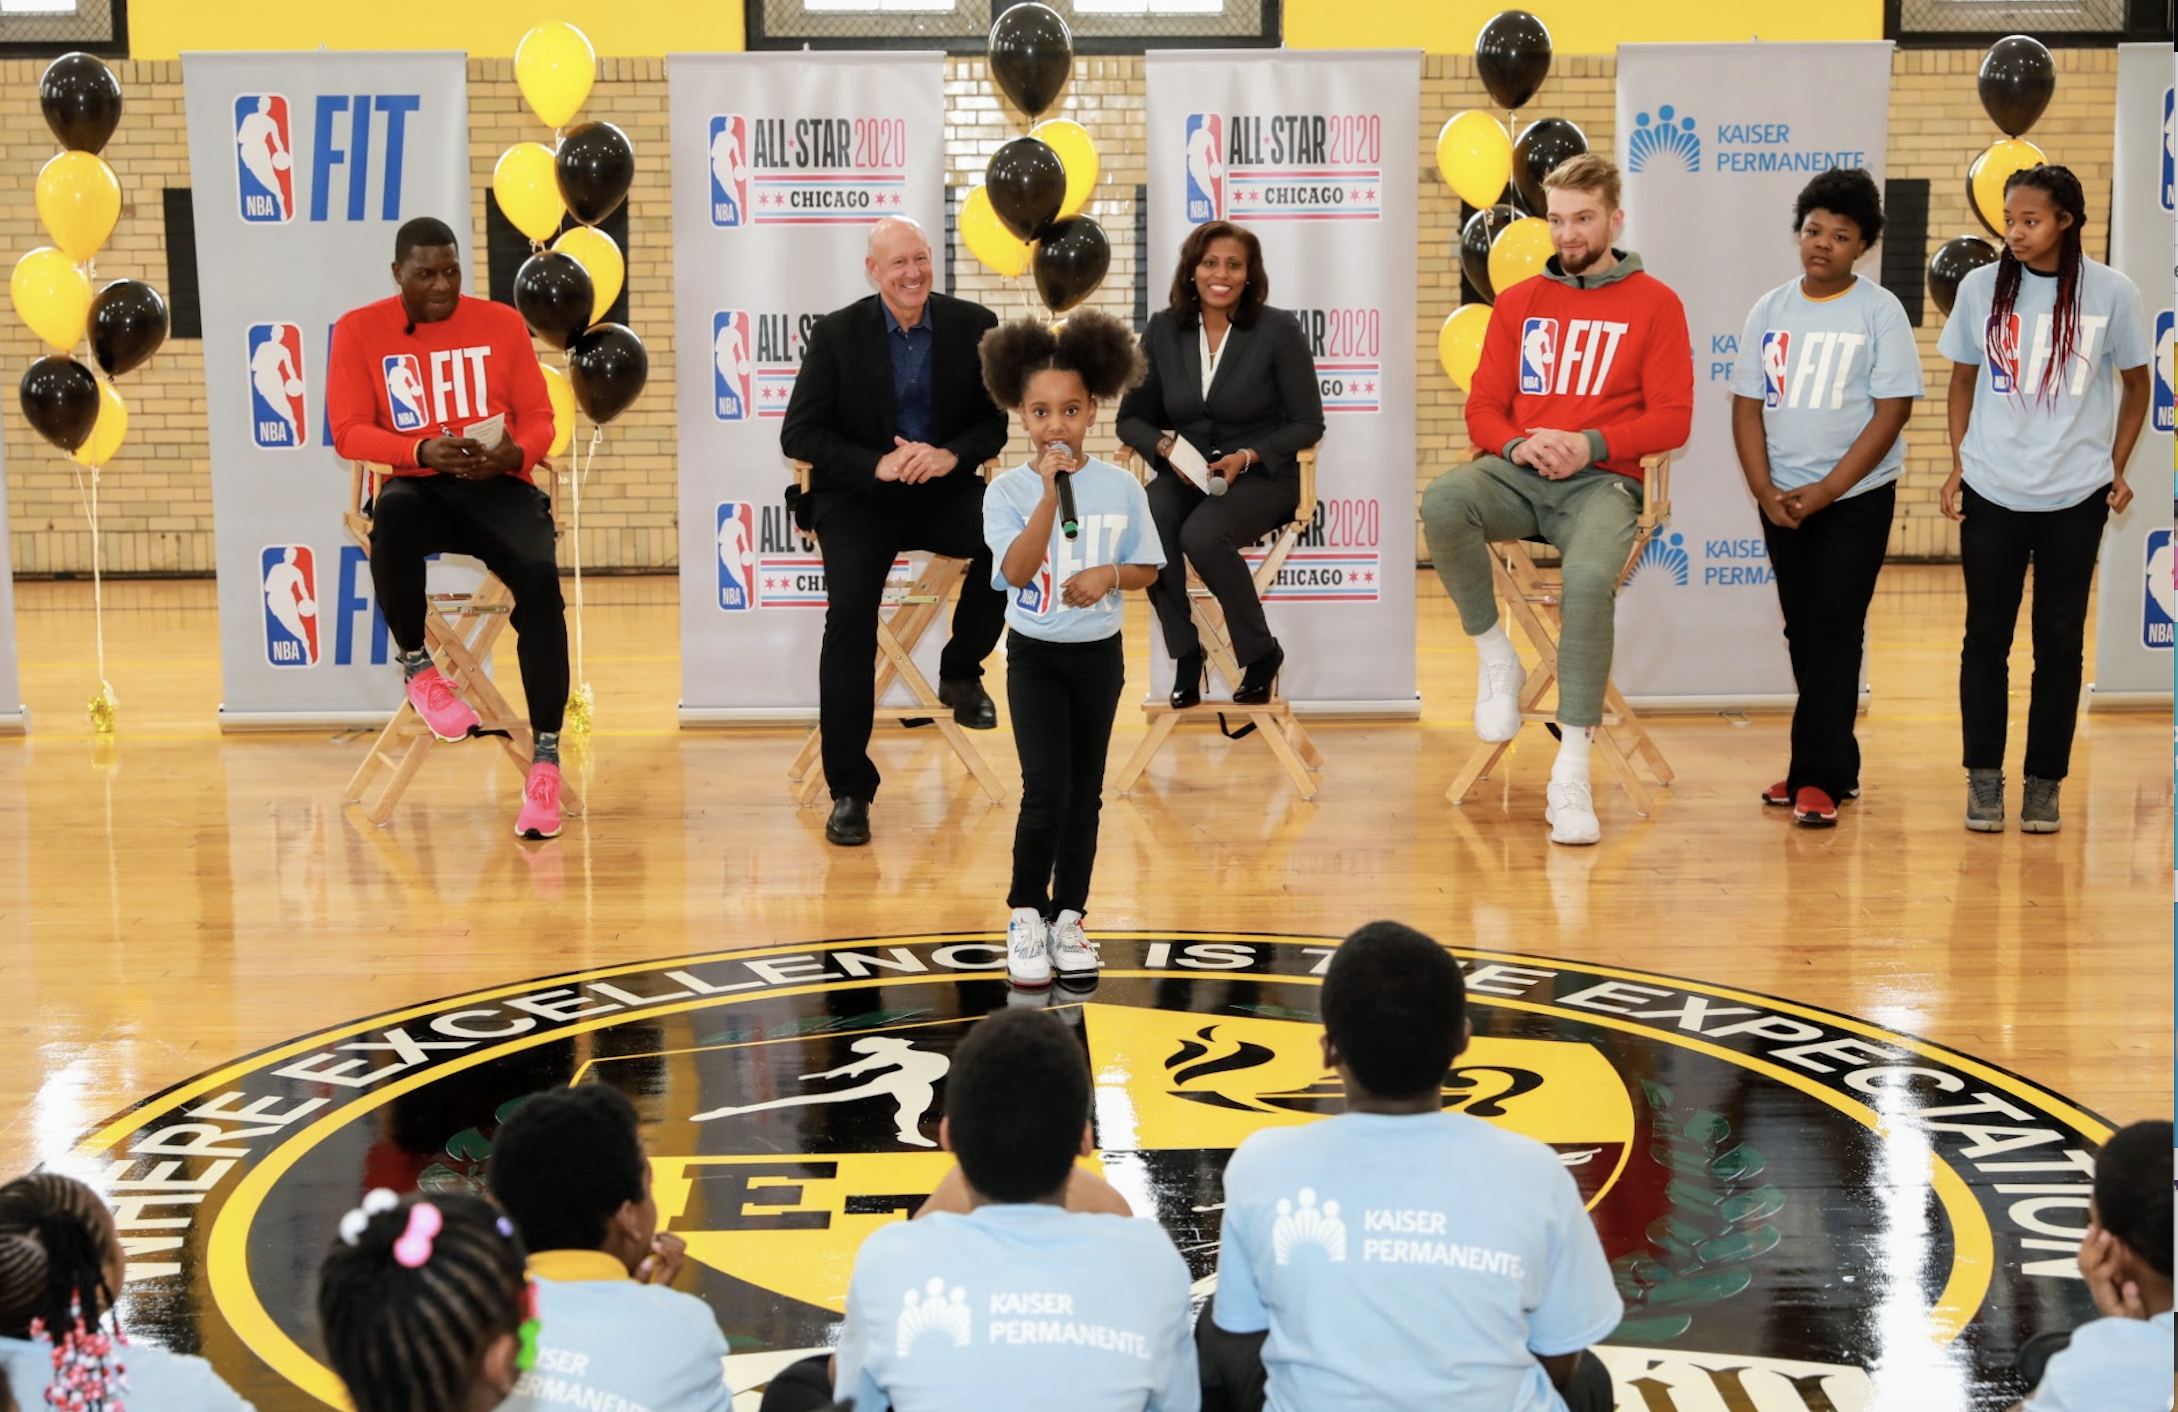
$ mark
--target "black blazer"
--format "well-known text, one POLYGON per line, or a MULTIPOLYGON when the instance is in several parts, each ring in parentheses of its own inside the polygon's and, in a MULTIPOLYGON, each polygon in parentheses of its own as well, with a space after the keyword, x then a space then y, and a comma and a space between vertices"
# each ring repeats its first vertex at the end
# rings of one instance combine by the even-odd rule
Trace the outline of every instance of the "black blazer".
POLYGON ((1260 460, 1260 472, 1279 479, 1297 474, 1297 452, 1320 442, 1326 428, 1313 356, 1297 318, 1282 309, 1262 306, 1252 327, 1233 326, 1227 332, 1207 401, 1201 393, 1201 362, 1197 329, 1169 308, 1152 315, 1142 340, 1149 371, 1145 381, 1122 398, 1117 421, 1118 437, 1152 464, 1161 464, 1155 449, 1163 429, 1174 429, 1203 453, 1253 448, 1260 460))
MULTIPOLYGON (((875 293, 821 319, 812 328, 780 432, 782 452, 812 465, 813 523, 820 523, 830 508, 850 497, 924 489, 878 482, 875 473, 878 459, 894 450, 896 419, 892 362, 880 299, 875 293)), ((974 494, 981 464, 1003 450, 1007 437, 1007 414, 992 402, 982 383, 978 346, 984 333, 997 325, 996 316, 983 306, 932 292, 926 313, 933 321, 931 443, 952 451, 960 462, 955 472, 926 486, 944 493, 974 494)))

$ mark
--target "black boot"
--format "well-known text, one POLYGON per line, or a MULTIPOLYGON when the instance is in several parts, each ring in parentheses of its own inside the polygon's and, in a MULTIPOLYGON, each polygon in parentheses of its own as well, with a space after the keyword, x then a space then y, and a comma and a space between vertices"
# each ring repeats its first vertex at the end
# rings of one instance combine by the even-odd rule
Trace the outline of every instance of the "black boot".
POLYGON ((1275 642, 1269 651, 1246 666, 1241 684, 1233 691, 1234 703, 1244 705, 1260 705, 1270 701, 1275 682, 1284 661, 1284 654, 1281 646, 1275 642))

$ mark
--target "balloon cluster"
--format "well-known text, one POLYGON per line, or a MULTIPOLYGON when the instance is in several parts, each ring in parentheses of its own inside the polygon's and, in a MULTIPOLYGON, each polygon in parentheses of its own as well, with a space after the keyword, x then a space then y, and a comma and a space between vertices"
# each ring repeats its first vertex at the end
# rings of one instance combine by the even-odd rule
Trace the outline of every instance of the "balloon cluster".
POLYGON ((536 116, 557 130, 556 147, 537 142, 519 142, 502 154, 492 174, 494 197, 509 221, 532 241, 535 253, 515 272, 513 303, 535 335, 568 354, 568 371, 544 367, 554 402, 556 429, 551 454, 557 455, 571 443, 576 407, 602 427, 631 406, 648 381, 647 351, 638 336, 623 325, 600 321, 619 296, 626 276, 625 257, 611 237, 597 227, 625 202, 634 178, 634 152, 625 132, 610 122, 590 121, 567 127, 587 98, 595 81, 596 54, 585 34, 571 25, 551 21, 532 28, 517 45, 515 63, 518 87, 536 116), (570 214, 578 225, 559 233, 570 214))
MULTIPOLYGON (((1570 120, 1550 116, 1530 122, 1514 139, 1511 126, 1482 109, 1457 112, 1440 131, 1435 151, 1440 175, 1471 211, 1457 240, 1461 271, 1481 299, 1454 310, 1439 331, 1440 362, 1453 382, 1465 391, 1478 365, 1491 304, 1499 292, 1541 272, 1552 253, 1548 223, 1540 217, 1547 200, 1541 181, 1555 167, 1590 150, 1584 133, 1570 120)), ((1533 96, 1548 74, 1553 50, 1547 26, 1529 11, 1507 10, 1486 21, 1476 41, 1476 69, 1490 95, 1516 120, 1517 110, 1533 96)))
MULTIPOLYGON (((1002 145, 987 165, 985 183, 971 192, 958 219, 965 244, 981 263, 1006 280, 1031 272, 1045 305, 1055 316, 1083 302, 1101 283, 1110 265, 1110 242, 1098 222, 1083 214, 1099 176, 1099 154, 1088 132, 1072 120, 1056 119, 1035 123, 1027 135, 1002 145)), ((1022 3, 1005 10, 991 26, 988 43, 989 69, 998 87, 1032 122, 1050 108, 1067 81, 1072 63, 1072 38, 1064 19, 1043 3, 1022 3)))
MULTIPOLYGON (((2013 35, 2000 40, 1987 51, 1978 73, 1977 88, 1984 109, 2005 137, 1990 145, 1970 163, 1965 177, 1968 205, 1989 234, 2002 238, 2004 185, 2014 173, 2044 163, 2044 152, 2022 137, 2044 112, 2055 90, 2055 65, 2048 47, 2026 35, 2013 35)), ((1947 316, 1953 306, 1959 281, 1974 269, 1997 260, 1997 250, 1986 240, 1968 234, 1944 242, 1931 257, 1927 283, 1933 301, 1947 316)))

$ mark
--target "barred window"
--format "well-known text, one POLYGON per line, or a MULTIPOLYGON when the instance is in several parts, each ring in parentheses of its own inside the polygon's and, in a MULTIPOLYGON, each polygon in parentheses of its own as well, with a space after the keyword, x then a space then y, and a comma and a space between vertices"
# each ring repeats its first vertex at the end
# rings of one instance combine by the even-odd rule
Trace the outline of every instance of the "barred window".
MULTIPOLYGON (((939 48, 964 55, 982 51, 993 20, 1016 0, 747 0, 747 41, 749 49, 846 48, 939 48)), ((1137 53, 1153 47, 1276 47, 1282 35, 1282 0, 1046 0, 1068 22, 1079 54, 1137 53)))
POLYGON ((0 0, 0 57, 52 57, 75 49, 109 57, 125 57, 127 51, 126 0, 0 0))

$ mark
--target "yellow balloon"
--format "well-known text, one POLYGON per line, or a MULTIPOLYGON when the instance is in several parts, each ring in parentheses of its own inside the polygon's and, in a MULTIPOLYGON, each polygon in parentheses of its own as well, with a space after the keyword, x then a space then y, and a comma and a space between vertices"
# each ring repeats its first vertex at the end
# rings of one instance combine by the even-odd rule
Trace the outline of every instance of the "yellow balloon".
POLYGON ((1465 204, 1481 209, 1497 204, 1512 174, 1513 146, 1505 127, 1491 114, 1475 109, 1454 114, 1441 129, 1436 146, 1436 161, 1441 176, 1465 204))
POLYGON ((541 364, 553 410, 555 431, 553 441, 547 454, 554 457, 562 454, 571 443, 575 428, 576 408, 572 387, 565 374, 555 367, 541 364))
POLYGON ((112 169, 100 158, 89 152, 65 151, 47 161, 36 181, 35 204, 41 220, 57 246, 74 262, 88 261, 106 241, 116 225, 121 207, 121 190, 112 169))
POLYGON ((1977 216, 1990 231, 2001 239, 2004 233, 2003 212, 2005 183, 2013 173, 2045 163, 2045 156, 2037 146, 2021 139, 2007 138, 1993 144, 1973 160, 1968 171, 1969 194, 1977 216))
POLYGON ((1488 258, 1488 272, 1494 290, 1500 298, 1515 284, 1541 273, 1554 252, 1547 220, 1530 216, 1513 221, 1500 233, 1492 244, 1488 258))
POLYGON ((1077 215, 1085 208, 1093 194, 1100 173, 1100 158, 1092 139, 1084 127, 1070 120, 1054 119, 1032 126, 1028 135, 1050 146, 1061 159, 1065 174, 1065 192, 1059 214, 1062 219, 1077 215))
POLYGON ((596 76, 596 51, 581 30, 563 22, 548 22, 530 29, 518 44, 515 59, 518 88, 537 116, 549 126, 556 128, 566 125, 587 99, 596 76))
POLYGON ((1469 304, 1456 308, 1441 327, 1438 343, 1440 361, 1448 377, 1463 391, 1468 390, 1481 358, 1484 339, 1490 316, 1489 305, 1469 304))
POLYGON ((92 296, 90 280, 63 252, 52 247, 40 247, 25 254, 15 265, 9 284, 13 306, 37 336, 63 352, 75 346, 83 337, 92 296))
POLYGON ((1000 277, 1012 278, 1025 274, 1030 264, 1032 249, 1029 243, 1018 240, 1000 220, 992 206, 986 187, 977 187, 971 193, 960 214, 959 226, 963 240, 978 260, 1000 277))
POLYGON ((592 279, 594 288, 593 323, 601 321, 618 296, 624 284, 626 267, 623 254, 609 235, 596 227, 578 226, 562 234, 554 244, 554 249, 571 257, 583 266, 592 279))
POLYGON ((128 408, 113 382, 100 378, 98 382, 100 406, 92 434, 72 455, 75 461, 86 467, 95 469, 109 465, 126 438, 129 422, 128 408))
POLYGON ((523 142, 510 147, 498 161, 492 177, 493 190, 501 210, 515 227, 533 240, 542 241, 554 235, 566 212, 558 187, 553 151, 539 142, 523 142))

